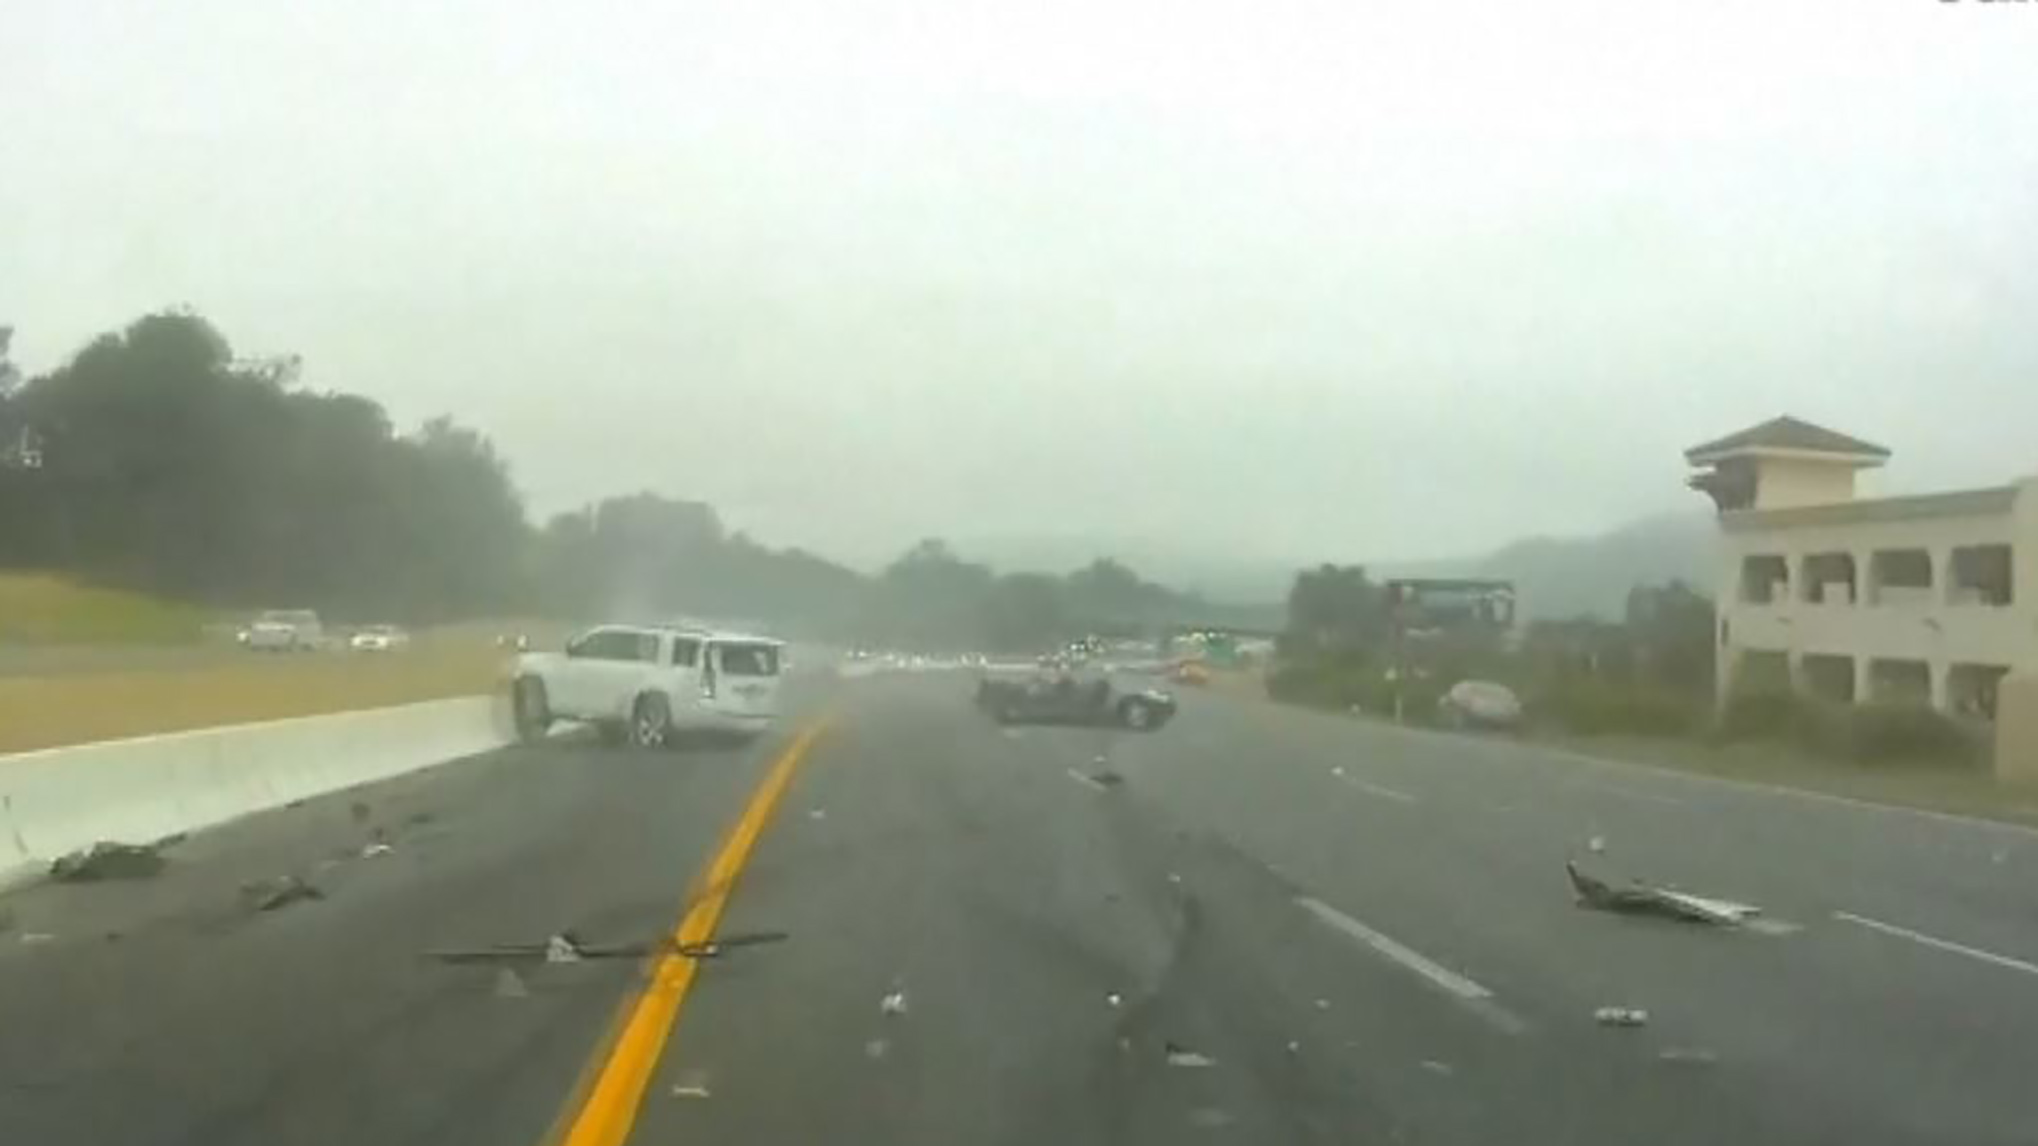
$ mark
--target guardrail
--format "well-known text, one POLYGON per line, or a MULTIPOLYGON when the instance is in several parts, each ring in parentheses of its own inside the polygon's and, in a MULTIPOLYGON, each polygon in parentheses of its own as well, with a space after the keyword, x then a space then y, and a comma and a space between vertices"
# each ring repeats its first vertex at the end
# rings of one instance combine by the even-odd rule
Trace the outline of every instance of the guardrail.
POLYGON ((483 696, 110 741, 0 756, 0 887, 33 878, 58 856, 104 839, 141 844, 502 746, 514 739, 511 721, 501 699, 483 696))

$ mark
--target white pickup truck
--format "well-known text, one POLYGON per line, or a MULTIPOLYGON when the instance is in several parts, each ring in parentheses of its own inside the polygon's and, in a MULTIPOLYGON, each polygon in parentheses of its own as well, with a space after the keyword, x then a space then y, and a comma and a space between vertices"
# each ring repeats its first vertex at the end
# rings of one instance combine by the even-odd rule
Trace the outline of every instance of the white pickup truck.
POLYGON ((716 732, 751 738, 767 730, 777 715, 783 643, 766 637, 672 627, 607 625, 577 635, 558 653, 525 653, 518 658, 511 688, 519 735, 527 741, 541 737, 557 719, 593 723, 605 741, 655 749, 688 732, 716 732))

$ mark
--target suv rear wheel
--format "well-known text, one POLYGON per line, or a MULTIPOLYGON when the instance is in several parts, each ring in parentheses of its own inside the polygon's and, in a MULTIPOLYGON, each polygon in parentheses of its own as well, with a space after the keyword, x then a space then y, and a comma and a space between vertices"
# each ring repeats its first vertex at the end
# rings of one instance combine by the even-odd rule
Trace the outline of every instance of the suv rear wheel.
POLYGON ((638 698, 633 708, 629 731, 631 745, 640 749, 655 749, 665 747, 671 735, 671 716, 669 702, 663 694, 651 693, 638 698))

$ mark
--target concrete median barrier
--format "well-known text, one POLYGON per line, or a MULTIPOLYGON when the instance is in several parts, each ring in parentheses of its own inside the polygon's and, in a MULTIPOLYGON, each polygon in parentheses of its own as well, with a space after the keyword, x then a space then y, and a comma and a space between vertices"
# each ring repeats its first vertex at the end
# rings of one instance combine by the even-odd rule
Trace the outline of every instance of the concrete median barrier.
POLYGON ((215 728, 0 756, 0 887, 35 877, 56 857, 101 840, 143 843, 502 746, 514 738, 506 704, 495 697, 468 697, 336 714, 215 728))

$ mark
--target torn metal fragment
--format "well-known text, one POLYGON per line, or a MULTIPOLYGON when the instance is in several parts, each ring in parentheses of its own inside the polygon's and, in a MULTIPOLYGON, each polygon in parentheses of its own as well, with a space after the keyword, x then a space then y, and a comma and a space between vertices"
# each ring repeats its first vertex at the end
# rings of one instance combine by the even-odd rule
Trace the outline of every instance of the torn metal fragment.
POLYGON ((1214 1059, 1200 1052, 1171 1042, 1164 1044, 1164 1057, 1168 1066, 1195 1069, 1208 1068, 1216 1065, 1214 1059))
POLYGON ((904 991, 896 991, 886 995, 881 999, 880 1008, 881 1013, 887 1015, 906 1015, 908 1008, 907 997, 904 991))
POLYGON ((1579 870, 1575 863, 1566 861, 1566 870, 1581 905, 1598 910, 1629 914, 1648 914, 1688 921, 1735 926, 1760 913, 1760 909, 1752 905, 1670 891, 1637 881, 1623 887, 1617 887, 1579 870))
POLYGON ((394 850, 392 846, 384 842, 370 842, 364 846, 360 854, 363 859, 377 858, 391 854, 394 850))
POLYGON ((50 877, 60 882, 96 882, 100 881, 150 878, 159 875, 168 862, 153 846, 128 844, 112 841, 100 841, 87 848, 68 853, 51 862, 50 877))
POLYGON ((1649 1019, 1649 1014, 1645 1009, 1615 1006, 1599 1007, 1594 1013, 1594 1019, 1599 1025, 1613 1027, 1640 1027, 1646 1025, 1649 1019))

